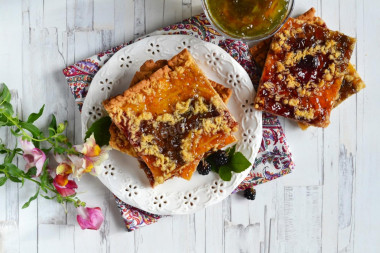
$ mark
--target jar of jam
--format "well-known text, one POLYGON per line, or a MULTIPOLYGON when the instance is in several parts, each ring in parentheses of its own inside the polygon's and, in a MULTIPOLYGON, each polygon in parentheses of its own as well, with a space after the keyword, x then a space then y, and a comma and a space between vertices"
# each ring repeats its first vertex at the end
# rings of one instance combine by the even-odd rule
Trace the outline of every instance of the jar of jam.
POLYGON ((216 30, 228 38, 245 40, 250 41, 258 41, 269 37, 275 33, 285 22, 289 16, 293 8, 294 0, 202 0, 202 5, 205 13, 209 20, 216 30))

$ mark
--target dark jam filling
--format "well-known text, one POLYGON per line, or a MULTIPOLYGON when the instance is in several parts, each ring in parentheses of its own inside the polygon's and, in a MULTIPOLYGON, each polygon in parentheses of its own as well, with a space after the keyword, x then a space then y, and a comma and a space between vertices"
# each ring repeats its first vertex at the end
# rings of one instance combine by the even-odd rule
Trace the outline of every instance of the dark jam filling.
MULTIPOLYGON (((142 135, 153 135, 155 144, 160 148, 160 153, 169 158, 177 163, 177 165, 182 166, 186 163, 183 159, 180 152, 181 148, 182 140, 186 138, 192 130, 196 130, 202 127, 203 119, 208 119, 218 117, 220 114, 215 107, 215 106, 206 101, 204 102, 209 109, 209 111, 207 112, 194 115, 192 111, 187 112, 181 115, 182 119, 174 125, 168 123, 160 122, 157 128, 153 127, 153 120, 143 120, 140 125, 140 130, 142 135)), ((194 107, 195 101, 193 100, 190 105, 190 106, 194 107)))
MULTIPOLYGON (((322 42, 326 42, 329 40, 337 41, 336 50, 341 53, 339 57, 335 59, 336 66, 336 70, 340 71, 346 67, 342 59, 349 50, 346 50, 351 44, 348 37, 337 34, 332 35, 330 31, 317 26, 307 25, 303 25, 303 32, 296 37, 289 38, 286 42, 291 48, 293 52, 302 51, 308 48, 314 48, 322 42)), ((293 66, 289 68, 289 72, 301 86, 302 89, 306 88, 306 90, 312 92, 315 88, 311 87, 307 88, 305 86, 310 82, 314 83, 318 85, 320 81, 324 79, 325 71, 335 61, 330 58, 330 53, 324 54, 319 52, 314 55, 307 55, 293 66)), ((315 117, 310 123, 317 122, 326 118, 326 111, 322 108, 330 108, 333 102, 335 97, 325 97, 321 100, 321 99, 313 96, 304 98, 303 109, 316 108, 315 117)), ((300 97, 296 89, 290 89, 286 88, 286 83, 285 79, 279 80, 276 73, 276 66, 273 66, 262 79, 272 82, 277 89, 275 94, 288 93, 287 98, 296 98, 300 97)), ((277 103, 268 98, 268 92, 263 88, 262 95, 266 100, 266 107, 270 107, 272 111, 276 114, 294 118, 295 114, 294 107, 289 105, 284 105, 281 103, 277 103)), ((281 62, 285 57, 285 53, 283 52, 278 54, 278 58, 281 62)), ((334 82, 334 75, 331 82, 334 82)))

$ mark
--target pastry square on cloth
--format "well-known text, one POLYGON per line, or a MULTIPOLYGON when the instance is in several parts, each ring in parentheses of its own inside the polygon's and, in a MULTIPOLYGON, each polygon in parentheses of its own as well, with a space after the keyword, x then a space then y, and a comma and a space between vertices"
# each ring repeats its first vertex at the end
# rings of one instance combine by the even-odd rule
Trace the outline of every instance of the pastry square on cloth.
POLYGON ((323 27, 310 24, 304 21, 290 18, 278 33, 274 36, 269 50, 255 101, 255 108, 271 113, 299 121, 305 124, 320 127, 328 127, 330 114, 337 96, 355 44, 355 40, 343 34, 323 27))
POLYGON ((145 163, 152 173, 154 181, 150 183, 154 186, 174 176, 179 176, 186 179, 190 179, 204 153, 215 148, 221 148, 235 141, 233 134, 237 129, 237 124, 218 94, 212 87, 210 83, 187 50, 183 51, 169 60, 168 64, 134 86, 126 90, 123 94, 107 100, 103 103, 111 118, 118 128, 123 130, 125 135, 134 148, 137 154, 145 163))
MULTIPOLYGON (((339 92, 339 96, 335 99, 334 108, 336 107, 346 99, 352 95, 358 93, 361 89, 365 88, 365 84, 354 67, 350 62, 345 73, 339 92)), ((250 48, 250 52, 254 60, 259 66, 259 67, 263 68, 270 46, 272 38, 262 41, 250 48)), ((312 8, 303 14, 297 17, 297 19, 306 21, 310 24, 321 26, 327 28, 326 23, 319 17, 315 16, 316 9, 312 8)), ((304 129, 305 129, 309 126, 299 122, 299 126, 304 129)))

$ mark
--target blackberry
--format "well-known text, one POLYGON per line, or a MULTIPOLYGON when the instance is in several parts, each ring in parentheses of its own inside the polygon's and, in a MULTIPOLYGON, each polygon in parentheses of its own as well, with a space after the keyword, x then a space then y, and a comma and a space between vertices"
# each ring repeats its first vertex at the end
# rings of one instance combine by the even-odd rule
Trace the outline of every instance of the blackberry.
POLYGON ((211 165, 204 160, 202 159, 198 165, 197 168, 198 173, 202 175, 208 175, 211 170, 211 165))
POLYGON ((253 188, 248 188, 244 190, 244 197, 250 200, 255 200, 256 194, 256 190, 253 188))
POLYGON ((210 155, 210 157, 215 165, 219 167, 224 165, 228 163, 229 158, 227 153, 223 150, 219 150, 210 155))

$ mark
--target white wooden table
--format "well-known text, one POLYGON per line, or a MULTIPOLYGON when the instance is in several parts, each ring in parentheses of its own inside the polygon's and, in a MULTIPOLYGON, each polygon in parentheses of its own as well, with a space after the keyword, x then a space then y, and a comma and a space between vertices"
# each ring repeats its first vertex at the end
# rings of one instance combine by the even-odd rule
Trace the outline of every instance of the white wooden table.
MULTIPOLYGON (((59 204, 40 198, 26 209, 20 209, 35 188, 28 183, 22 188, 9 183, 0 188, 0 252, 152 252, 363 252, 380 252, 380 184, 376 174, 380 172, 380 139, 376 132, 380 124, 379 110, 380 106, 379 64, 380 54, 380 2, 373 0, 296 0, 294 14, 299 14, 314 6, 330 28, 341 31, 358 39, 352 60, 368 86, 365 90, 345 102, 333 111, 330 126, 326 129, 312 129, 302 131, 289 121, 281 119, 296 163, 296 170, 290 175, 257 187, 257 197, 255 201, 248 201, 237 195, 232 196, 221 203, 191 215, 166 218, 155 224, 130 233, 126 232, 111 193, 93 177, 84 177, 80 183, 80 196, 91 206, 100 206, 105 214, 105 223, 99 231, 82 231, 76 223, 76 211, 70 207, 67 214, 59 204)), ((18 97, 18 111, 22 116, 35 111, 46 103, 46 112, 58 114, 58 120, 69 120, 68 134, 77 144, 81 142, 80 117, 61 71, 66 66, 98 52, 201 12, 200 0, 0 0, 0 80, 6 83, 18 97)), ((1 137, 6 142, 13 141, 3 133, 1 137)), ((46 115, 41 121, 41 126, 48 120, 46 115)))

